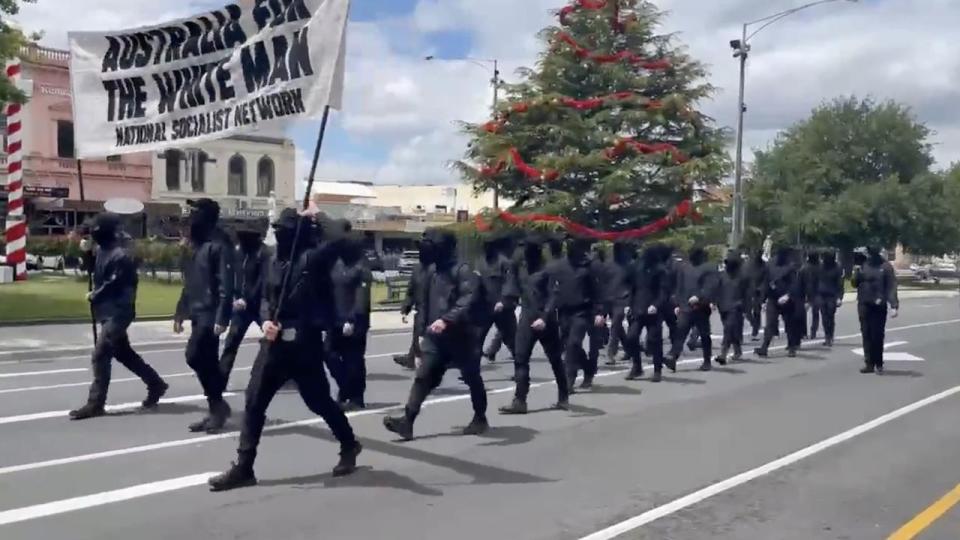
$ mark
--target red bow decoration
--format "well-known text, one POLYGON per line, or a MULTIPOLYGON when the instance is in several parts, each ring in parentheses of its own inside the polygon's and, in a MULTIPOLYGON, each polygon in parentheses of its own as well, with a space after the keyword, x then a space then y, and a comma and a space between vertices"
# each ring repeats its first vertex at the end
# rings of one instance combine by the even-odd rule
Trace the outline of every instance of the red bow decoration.
MULTIPOLYGON (((675 207, 664 217, 638 228, 622 231, 602 231, 590 228, 572 221, 565 217, 547 214, 515 214, 505 211, 500 211, 498 215, 505 222, 514 225, 533 222, 559 224, 572 234, 597 240, 609 241, 624 240, 635 240, 644 238, 662 231, 685 217, 697 218, 698 214, 689 200, 684 200, 675 207)), ((476 215, 475 222, 478 230, 482 232, 490 231, 491 225, 480 215, 476 215)))
POLYGON ((563 32, 559 32, 556 36, 558 40, 568 44, 579 58, 588 59, 592 60, 598 63, 611 63, 619 61, 625 61, 649 70, 659 70, 668 69, 671 65, 669 61, 665 59, 651 60, 640 55, 629 51, 622 51, 610 54, 602 54, 591 51, 579 43, 567 33, 563 32))

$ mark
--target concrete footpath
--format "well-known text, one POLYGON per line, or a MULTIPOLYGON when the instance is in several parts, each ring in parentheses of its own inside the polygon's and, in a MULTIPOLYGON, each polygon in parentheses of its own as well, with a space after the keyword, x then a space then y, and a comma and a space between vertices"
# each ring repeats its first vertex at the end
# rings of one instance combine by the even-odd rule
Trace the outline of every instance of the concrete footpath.
MULTIPOLYGON (((89 351, 93 346, 91 324, 62 324, 27 326, 0 327, 0 361, 31 357, 40 353, 81 353, 89 351)), ((129 330, 130 341, 140 347, 159 347, 185 343, 189 335, 189 327, 180 335, 173 334, 171 321, 135 322, 129 330)), ((383 333, 404 332, 410 329, 412 316, 408 325, 403 324, 399 311, 382 311, 372 313, 372 333, 383 333)), ((253 324, 246 335, 248 340, 259 339, 262 335, 259 329, 253 324)))

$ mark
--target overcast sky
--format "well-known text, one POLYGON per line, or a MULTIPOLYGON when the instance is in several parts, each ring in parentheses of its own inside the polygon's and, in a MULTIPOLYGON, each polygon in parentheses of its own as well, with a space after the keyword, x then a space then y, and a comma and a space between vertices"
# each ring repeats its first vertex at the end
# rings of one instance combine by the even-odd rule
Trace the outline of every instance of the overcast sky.
MULTIPOLYGON (((488 116, 491 97, 489 74, 473 64, 458 62, 424 62, 423 56, 497 58, 504 64, 503 76, 511 81, 515 67, 531 64, 542 47, 534 35, 553 20, 552 12, 566 3, 561 0, 354 0, 349 31, 345 109, 334 117, 318 175, 322 180, 357 180, 384 183, 448 183, 460 180, 445 164, 463 155, 465 139, 456 132, 455 120, 478 121, 488 116)), ((820 6, 779 22, 754 38, 747 82, 748 111, 745 137, 748 148, 764 147, 780 130, 803 118, 820 102, 837 96, 853 94, 903 101, 936 132, 933 139, 938 167, 960 160, 960 40, 955 36, 960 24, 960 0, 862 0, 858 3, 842 1, 820 6)), ((739 35, 741 23, 802 4, 806 0, 656 0, 668 13, 663 30, 678 32, 693 54, 710 66, 711 81, 720 91, 701 107, 725 126, 735 125, 737 65, 727 43, 739 35)), ((25 6, 18 19, 27 30, 44 30, 46 46, 65 47, 67 30, 116 30, 180 17, 224 4, 205 0, 38 0, 38 4, 25 6)), ((287 130, 297 143, 303 172, 314 143, 316 122, 303 122, 287 130)))

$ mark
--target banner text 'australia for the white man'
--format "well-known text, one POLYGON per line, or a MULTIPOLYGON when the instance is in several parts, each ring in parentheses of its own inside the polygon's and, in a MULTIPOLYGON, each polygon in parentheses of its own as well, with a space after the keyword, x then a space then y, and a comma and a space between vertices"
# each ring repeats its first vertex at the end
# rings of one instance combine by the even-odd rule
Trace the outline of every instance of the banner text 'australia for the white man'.
POLYGON ((318 116, 326 105, 339 109, 342 94, 345 35, 349 0, 241 0, 222 8, 175 22, 121 32, 103 33, 70 33, 71 67, 77 148, 80 158, 177 147, 254 130, 265 125, 318 116))

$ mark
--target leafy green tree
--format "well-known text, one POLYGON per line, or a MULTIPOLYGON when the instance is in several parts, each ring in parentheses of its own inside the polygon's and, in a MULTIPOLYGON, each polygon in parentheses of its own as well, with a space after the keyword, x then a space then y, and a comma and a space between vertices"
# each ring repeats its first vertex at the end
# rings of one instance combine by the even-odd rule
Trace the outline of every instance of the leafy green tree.
MULTIPOLYGON (((0 0, 0 67, 5 66, 6 62, 18 56, 21 47, 32 41, 39 39, 39 35, 27 35, 9 19, 18 13, 21 3, 35 3, 37 0, 0 0)), ((0 70, 0 103, 25 103, 26 97, 21 90, 15 87, 6 76, 5 70, 0 70)))
POLYGON ((704 66, 689 56, 672 35, 656 33, 662 14, 653 3, 643 0, 601 0, 575 3, 556 26, 547 27, 539 36, 545 47, 535 68, 522 68, 520 83, 503 86, 507 97, 501 103, 492 122, 480 125, 464 124, 464 129, 472 138, 464 160, 456 165, 477 191, 499 187, 501 195, 517 202, 515 210, 560 214, 593 228, 623 230, 660 218, 679 201, 690 198, 697 186, 717 185, 729 169, 729 157, 724 149, 729 134, 714 126, 714 121, 696 110, 697 102, 711 95, 714 89, 703 80, 708 75, 704 66))

